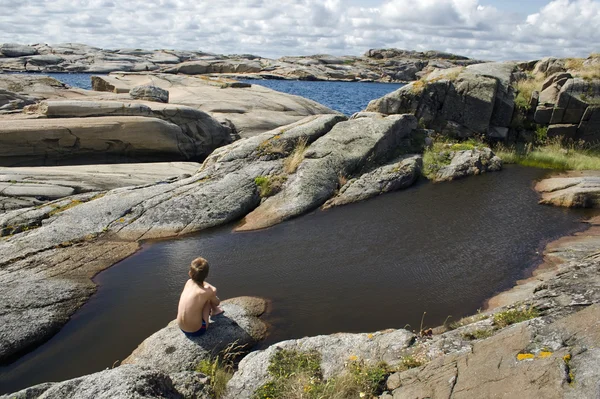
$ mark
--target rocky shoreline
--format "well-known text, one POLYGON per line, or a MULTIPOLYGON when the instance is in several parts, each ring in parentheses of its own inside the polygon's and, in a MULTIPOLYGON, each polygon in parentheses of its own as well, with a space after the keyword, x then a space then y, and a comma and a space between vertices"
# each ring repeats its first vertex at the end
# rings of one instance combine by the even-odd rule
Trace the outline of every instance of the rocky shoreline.
MULTIPOLYGON (((521 114, 514 85, 525 73, 517 63, 489 63, 436 72, 370 104, 367 111, 348 118, 306 100, 236 85, 232 82, 169 74, 115 74, 95 80, 95 92, 65 88, 54 82, 25 78, 17 83, 30 89, 11 91, 12 101, 23 109, 1 116, 0 138, 12 140, 18 131, 31 131, 43 144, 9 142, 25 156, 41 156, 45 161, 66 151, 79 157, 114 149, 119 156, 135 156, 135 139, 126 147, 85 142, 95 137, 94 123, 143 123, 145 133, 156 131, 160 137, 195 137, 187 148, 177 138, 178 160, 205 160, 196 172, 156 183, 88 191, 29 206, 21 207, 0 213, 0 294, 5 300, 0 307, 0 361, 6 362, 49 339, 94 292, 93 275, 136 251, 142 239, 175 237, 241 219, 238 231, 265 228, 320 207, 338 206, 407 187, 421 174, 423 150, 430 146, 434 131, 459 139, 482 134, 489 139, 506 140, 526 136, 531 126, 513 124, 517 118, 535 119, 535 113, 521 114), (169 91, 169 104, 132 98, 131 90, 141 85, 169 91), (234 104, 241 96, 271 98, 258 109, 234 104), (146 125, 149 120, 160 127, 168 123, 169 135, 146 125), (207 102, 196 98, 216 92, 220 96, 207 102), (301 112, 290 112, 281 103, 294 103, 301 112), (272 115, 270 128, 265 128, 263 116, 272 115)), ((249 397, 269 380, 269 363, 279 350, 319 352, 324 378, 333 378, 345 372, 349 357, 371 364, 383 361, 396 368, 410 357, 420 360, 407 369, 398 368, 387 378, 385 398, 425 397, 474 398, 502 395, 512 397, 593 397, 597 394, 599 351, 598 323, 600 287, 596 228, 551 248, 551 254, 562 261, 556 267, 490 302, 498 308, 431 331, 392 330, 370 334, 339 334, 283 342, 244 357, 228 387, 228 397, 249 397), (517 313, 532 316, 512 323, 505 321, 517 313)), ((234 341, 200 343, 201 353, 179 364, 179 349, 188 344, 171 324, 144 342, 124 366, 66 382, 37 386, 13 395, 17 397, 59 397, 75 392, 80 397, 93 397, 102 391, 109 395, 208 397, 205 376, 190 370, 191 366, 234 341)), ((428 169, 433 181, 446 181, 501 169, 501 162, 489 148, 448 146, 428 169)), ((571 89, 580 79, 570 75, 557 91, 551 112, 580 118, 575 132, 588 140, 595 119, 594 90, 585 99, 571 89), (562 98, 577 98, 563 106, 562 98)), ((548 203, 569 206, 596 206, 596 179, 581 175, 573 180, 548 181, 540 189, 548 203)), ((246 300, 241 309, 228 311, 237 326, 243 326, 230 339, 244 335, 249 345, 264 334, 255 300, 246 300)), ((545 73, 555 72, 546 59, 532 66, 546 65, 545 73)), ((13 149, 0 159, 12 163, 13 149)), ((16 77, 8 77, 13 90, 16 77)), ((170 153, 163 146, 156 153, 170 153)), ((599 84, 593 79, 586 87, 599 84)), ((555 84, 557 76, 547 76, 555 84)))

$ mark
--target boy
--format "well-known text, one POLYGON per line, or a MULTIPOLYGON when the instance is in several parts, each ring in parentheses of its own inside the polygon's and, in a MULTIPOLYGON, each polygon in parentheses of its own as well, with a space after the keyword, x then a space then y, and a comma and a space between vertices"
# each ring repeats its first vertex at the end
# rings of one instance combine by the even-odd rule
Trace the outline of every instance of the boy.
POLYGON ((180 328, 186 336, 191 337, 199 336, 205 333, 207 329, 210 315, 215 316, 224 312, 220 307, 220 299, 216 296, 217 288, 204 281, 208 274, 209 270, 209 264, 204 258, 198 257, 191 262, 189 273, 190 279, 186 283, 180 298, 178 309, 177 321, 180 328))

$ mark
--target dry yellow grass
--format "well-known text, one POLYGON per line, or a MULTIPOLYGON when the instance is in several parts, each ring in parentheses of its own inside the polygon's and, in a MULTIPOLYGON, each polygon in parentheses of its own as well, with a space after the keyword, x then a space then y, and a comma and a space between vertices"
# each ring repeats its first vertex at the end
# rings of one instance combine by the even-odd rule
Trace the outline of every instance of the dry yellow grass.
POLYGON ((584 67, 584 61, 586 61, 582 58, 568 58, 565 63, 565 67, 569 70, 577 71, 583 69, 584 67))
POLYGON ((304 159, 304 154, 306 150, 307 146, 307 138, 302 138, 297 142, 295 147, 291 154, 285 159, 284 164, 284 171, 288 174, 295 173, 298 167, 304 159))
POLYGON ((536 75, 538 76, 531 77, 527 79, 517 81, 513 86, 517 90, 517 94, 515 98, 515 104, 518 108, 529 109, 529 103, 533 92, 540 90, 545 79, 543 75, 536 75))

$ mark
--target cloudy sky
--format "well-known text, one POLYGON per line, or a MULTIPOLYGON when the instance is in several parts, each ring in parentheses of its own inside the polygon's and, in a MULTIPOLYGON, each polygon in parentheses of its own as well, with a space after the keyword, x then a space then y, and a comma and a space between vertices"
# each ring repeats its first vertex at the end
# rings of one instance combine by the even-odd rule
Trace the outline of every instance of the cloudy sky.
POLYGON ((338 55, 360 55, 370 48, 396 48, 420 50, 435 49, 488 60, 517 59, 532 59, 547 55, 560 56, 586 56, 592 52, 600 52, 600 0, 274 0, 50 0, 0 0, 0 42, 42 43, 78 42, 106 48, 167 48, 205 51, 228 54, 235 53, 251 53, 269 57, 323 53, 338 55))

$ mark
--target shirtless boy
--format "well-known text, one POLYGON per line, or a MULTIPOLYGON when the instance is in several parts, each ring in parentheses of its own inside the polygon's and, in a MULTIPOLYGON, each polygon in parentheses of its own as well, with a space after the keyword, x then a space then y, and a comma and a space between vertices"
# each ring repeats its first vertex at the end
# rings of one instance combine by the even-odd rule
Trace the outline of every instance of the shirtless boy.
POLYGON ((191 337, 200 336, 206 332, 209 322, 209 316, 215 316, 224 312, 219 306, 221 301, 217 296, 217 289, 213 286, 205 281, 209 271, 209 264, 204 258, 198 257, 191 262, 189 273, 190 278, 186 283, 180 298, 178 309, 177 321, 180 328, 187 336, 191 337))

